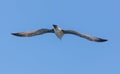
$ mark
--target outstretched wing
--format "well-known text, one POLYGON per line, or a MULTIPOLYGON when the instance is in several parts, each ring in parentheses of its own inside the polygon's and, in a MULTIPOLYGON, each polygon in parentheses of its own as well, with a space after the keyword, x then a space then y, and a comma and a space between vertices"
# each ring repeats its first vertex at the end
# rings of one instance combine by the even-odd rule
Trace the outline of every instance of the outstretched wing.
POLYGON ((38 30, 27 32, 14 33, 11 34, 17 36, 22 37, 28 37, 32 36, 39 35, 47 33, 54 33, 54 30, 52 29, 40 29, 38 30))
POLYGON ((63 33, 66 34, 73 34, 78 36, 81 37, 85 38, 91 41, 102 42, 106 41, 108 40, 96 37, 90 35, 84 34, 71 30, 63 30, 63 33))

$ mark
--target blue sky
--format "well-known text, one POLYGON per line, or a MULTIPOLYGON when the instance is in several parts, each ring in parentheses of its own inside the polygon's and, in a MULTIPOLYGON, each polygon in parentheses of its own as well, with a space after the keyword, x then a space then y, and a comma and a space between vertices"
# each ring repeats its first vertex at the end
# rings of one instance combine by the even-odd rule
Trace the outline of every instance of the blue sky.
POLYGON ((120 74, 120 39, 119 41, 120 36, 119 32, 120 24, 120 9, 119 11, 120 5, 120 1, 118 0, 1 0, 0 3, 0 21, 1 27, 0 31, 1 35, 0 58, 0 74, 120 74), (27 31, 36 30, 42 28, 52 28, 52 24, 58 24, 61 28, 66 29, 71 29, 84 33, 92 35, 103 38, 108 39, 108 42, 102 43, 92 42, 82 38, 76 37, 78 36, 68 35, 64 35, 64 37, 60 40, 53 34, 47 34, 39 36, 31 37, 27 38, 23 38, 12 36, 11 33, 16 32, 27 31))

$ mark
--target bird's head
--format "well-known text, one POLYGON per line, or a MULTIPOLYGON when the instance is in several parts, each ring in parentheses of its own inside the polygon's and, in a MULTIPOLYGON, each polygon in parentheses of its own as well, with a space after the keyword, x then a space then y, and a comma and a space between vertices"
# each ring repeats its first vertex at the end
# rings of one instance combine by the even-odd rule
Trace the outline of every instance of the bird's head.
POLYGON ((53 23, 53 27, 56 28, 59 26, 54 24, 53 23))

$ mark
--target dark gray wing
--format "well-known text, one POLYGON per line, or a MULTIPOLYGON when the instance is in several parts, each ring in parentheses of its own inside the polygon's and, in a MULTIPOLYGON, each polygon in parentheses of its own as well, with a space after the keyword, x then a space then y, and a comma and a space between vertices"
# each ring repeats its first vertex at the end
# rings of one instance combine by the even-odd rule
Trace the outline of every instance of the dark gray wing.
POLYGON ((28 37, 32 36, 39 35, 47 33, 54 33, 54 30, 52 29, 41 29, 37 30, 28 32, 24 32, 14 33, 11 34, 13 35, 21 37, 28 37))
POLYGON ((81 37, 85 38, 91 41, 101 42, 108 41, 106 39, 98 38, 90 35, 84 34, 71 30, 62 30, 64 34, 73 34, 78 36, 81 37))

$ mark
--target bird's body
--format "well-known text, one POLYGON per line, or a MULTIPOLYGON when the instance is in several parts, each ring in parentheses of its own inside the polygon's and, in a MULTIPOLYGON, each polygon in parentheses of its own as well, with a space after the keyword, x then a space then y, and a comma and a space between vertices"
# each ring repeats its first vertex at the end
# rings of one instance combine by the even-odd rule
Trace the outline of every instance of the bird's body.
POLYGON ((54 31, 54 32, 59 39, 61 39, 62 38, 64 34, 61 28, 60 29, 57 25, 53 25, 54 29, 53 27, 54 31))
POLYGON ((29 32, 23 32, 17 33, 13 33, 11 34, 16 36, 23 37, 27 37, 39 35, 47 33, 55 33, 58 38, 61 39, 62 38, 64 34, 71 34, 76 35, 83 38, 87 39, 91 41, 100 42, 104 42, 108 40, 96 37, 89 35, 80 33, 73 30, 64 30, 60 28, 56 25, 53 25, 53 29, 41 29, 29 32))

